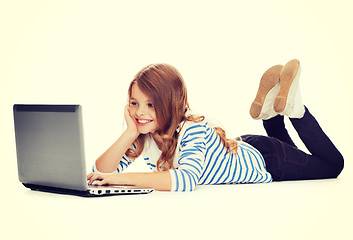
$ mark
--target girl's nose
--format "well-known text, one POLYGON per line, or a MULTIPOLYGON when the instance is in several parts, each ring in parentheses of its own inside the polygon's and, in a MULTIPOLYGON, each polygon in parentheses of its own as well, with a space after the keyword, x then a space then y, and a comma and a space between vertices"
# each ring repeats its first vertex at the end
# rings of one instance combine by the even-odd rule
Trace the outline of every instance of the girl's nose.
POLYGON ((142 116, 146 114, 146 108, 142 106, 139 106, 139 107, 136 112, 136 113, 138 116, 142 116))

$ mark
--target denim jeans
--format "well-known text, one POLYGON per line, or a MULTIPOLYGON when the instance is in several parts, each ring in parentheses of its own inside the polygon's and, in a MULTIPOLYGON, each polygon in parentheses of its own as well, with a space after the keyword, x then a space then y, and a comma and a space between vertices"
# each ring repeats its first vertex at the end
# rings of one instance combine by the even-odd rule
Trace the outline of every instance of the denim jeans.
POLYGON ((263 124, 268 136, 250 135, 241 136, 243 140, 256 148, 263 156, 266 164, 266 168, 271 174, 274 181, 295 180, 323 179, 330 178, 336 178, 342 170, 344 165, 344 161, 342 155, 323 131, 316 120, 311 114, 305 106, 305 113, 302 119, 289 118, 301 139, 311 154, 308 154, 298 149, 290 137, 285 127, 283 116, 279 115, 268 120, 264 120, 263 124))

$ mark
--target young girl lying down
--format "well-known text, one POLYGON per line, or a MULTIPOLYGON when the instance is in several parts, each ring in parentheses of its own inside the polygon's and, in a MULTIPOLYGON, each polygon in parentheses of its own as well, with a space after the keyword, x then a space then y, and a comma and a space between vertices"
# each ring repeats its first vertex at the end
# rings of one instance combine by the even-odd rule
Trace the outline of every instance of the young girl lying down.
POLYGON ((255 119, 261 119, 268 136, 246 135, 233 139, 226 138, 225 131, 221 128, 211 126, 204 117, 191 114, 188 102, 186 88, 182 76, 173 66, 166 64, 156 64, 148 65, 136 74, 129 87, 128 92, 129 101, 124 114, 127 127, 121 136, 96 161, 93 167, 93 172, 86 176, 90 185, 96 180, 100 180, 98 185, 114 184, 119 185, 133 185, 143 187, 151 187, 157 190, 174 191, 193 191, 197 185, 206 184, 241 183, 268 183, 273 181, 321 179, 337 177, 343 169, 344 161, 340 153, 320 127, 318 123, 301 101, 299 85, 300 65, 299 60, 293 59, 283 66, 279 64, 268 69, 262 76, 256 96, 250 108, 250 115, 255 119), (288 117, 305 145, 311 154, 307 154, 296 147, 284 126, 284 116, 288 117), (136 158, 142 155, 146 164, 154 171, 147 173, 122 173, 136 158))

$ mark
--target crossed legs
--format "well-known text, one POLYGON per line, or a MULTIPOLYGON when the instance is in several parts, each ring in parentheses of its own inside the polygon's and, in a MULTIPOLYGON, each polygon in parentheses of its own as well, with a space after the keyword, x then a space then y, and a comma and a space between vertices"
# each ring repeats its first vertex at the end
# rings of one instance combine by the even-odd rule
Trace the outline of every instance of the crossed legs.
POLYGON ((294 59, 290 61, 283 67, 277 65, 266 71, 261 80, 259 88, 255 99, 251 106, 250 115, 255 119, 262 119, 264 127, 268 135, 267 137, 263 136, 251 135, 242 136, 244 141, 252 145, 260 151, 265 160, 267 170, 272 174, 274 181, 291 180, 298 180, 336 178, 342 170, 344 165, 344 160, 341 154, 321 128, 316 120, 309 111, 302 103, 299 88, 299 83, 300 65, 299 61, 294 59), (299 136, 311 154, 308 154, 298 149, 290 137, 284 125, 284 116, 288 116, 299 136))

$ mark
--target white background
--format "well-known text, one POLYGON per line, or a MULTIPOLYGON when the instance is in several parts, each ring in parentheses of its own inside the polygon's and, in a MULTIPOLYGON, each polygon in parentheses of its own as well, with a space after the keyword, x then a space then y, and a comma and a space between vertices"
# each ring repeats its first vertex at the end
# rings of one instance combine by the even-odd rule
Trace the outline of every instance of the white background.
MULTIPOLYGON (((46 239, 121 238, 133 239, 138 236, 148 239, 178 239, 182 237, 204 239, 224 238, 231 239, 351 239, 352 187, 351 117, 352 61, 352 4, 350 0, 322 1, 309 0, 289 1, 254 1, 79 1, 33 1, 0 0, 0 113, 0 136, 2 177, 0 235, 13 239, 28 238, 46 239), (200 186, 193 193, 172 193, 156 192, 143 196, 129 196, 89 199, 27 191, 18 181, 12 110, 13 103, 77 103, 83 105, 87 167, 117 138, 123 129, 123 108, 126 102, 128 85, 135 73, 147 64, 163 62, 174 65, 181 72, 187 84, 191 108, 196 112, 218 120, 232 137, 248 133, 265 134, 261 122, 252 120, 248 112, 262 74, 270 66, 284 63, 293 58, 298 58, 302 63, 301 86, 304 102, 345 157, 345 169, 337 180, 303 181, 254 185, 200 186)), ((147 168, 139 161, 129 170, 143 171, 147 168)), ((293 130, 288 124, 289 130, 298 145, 303 148, 293 130)))

